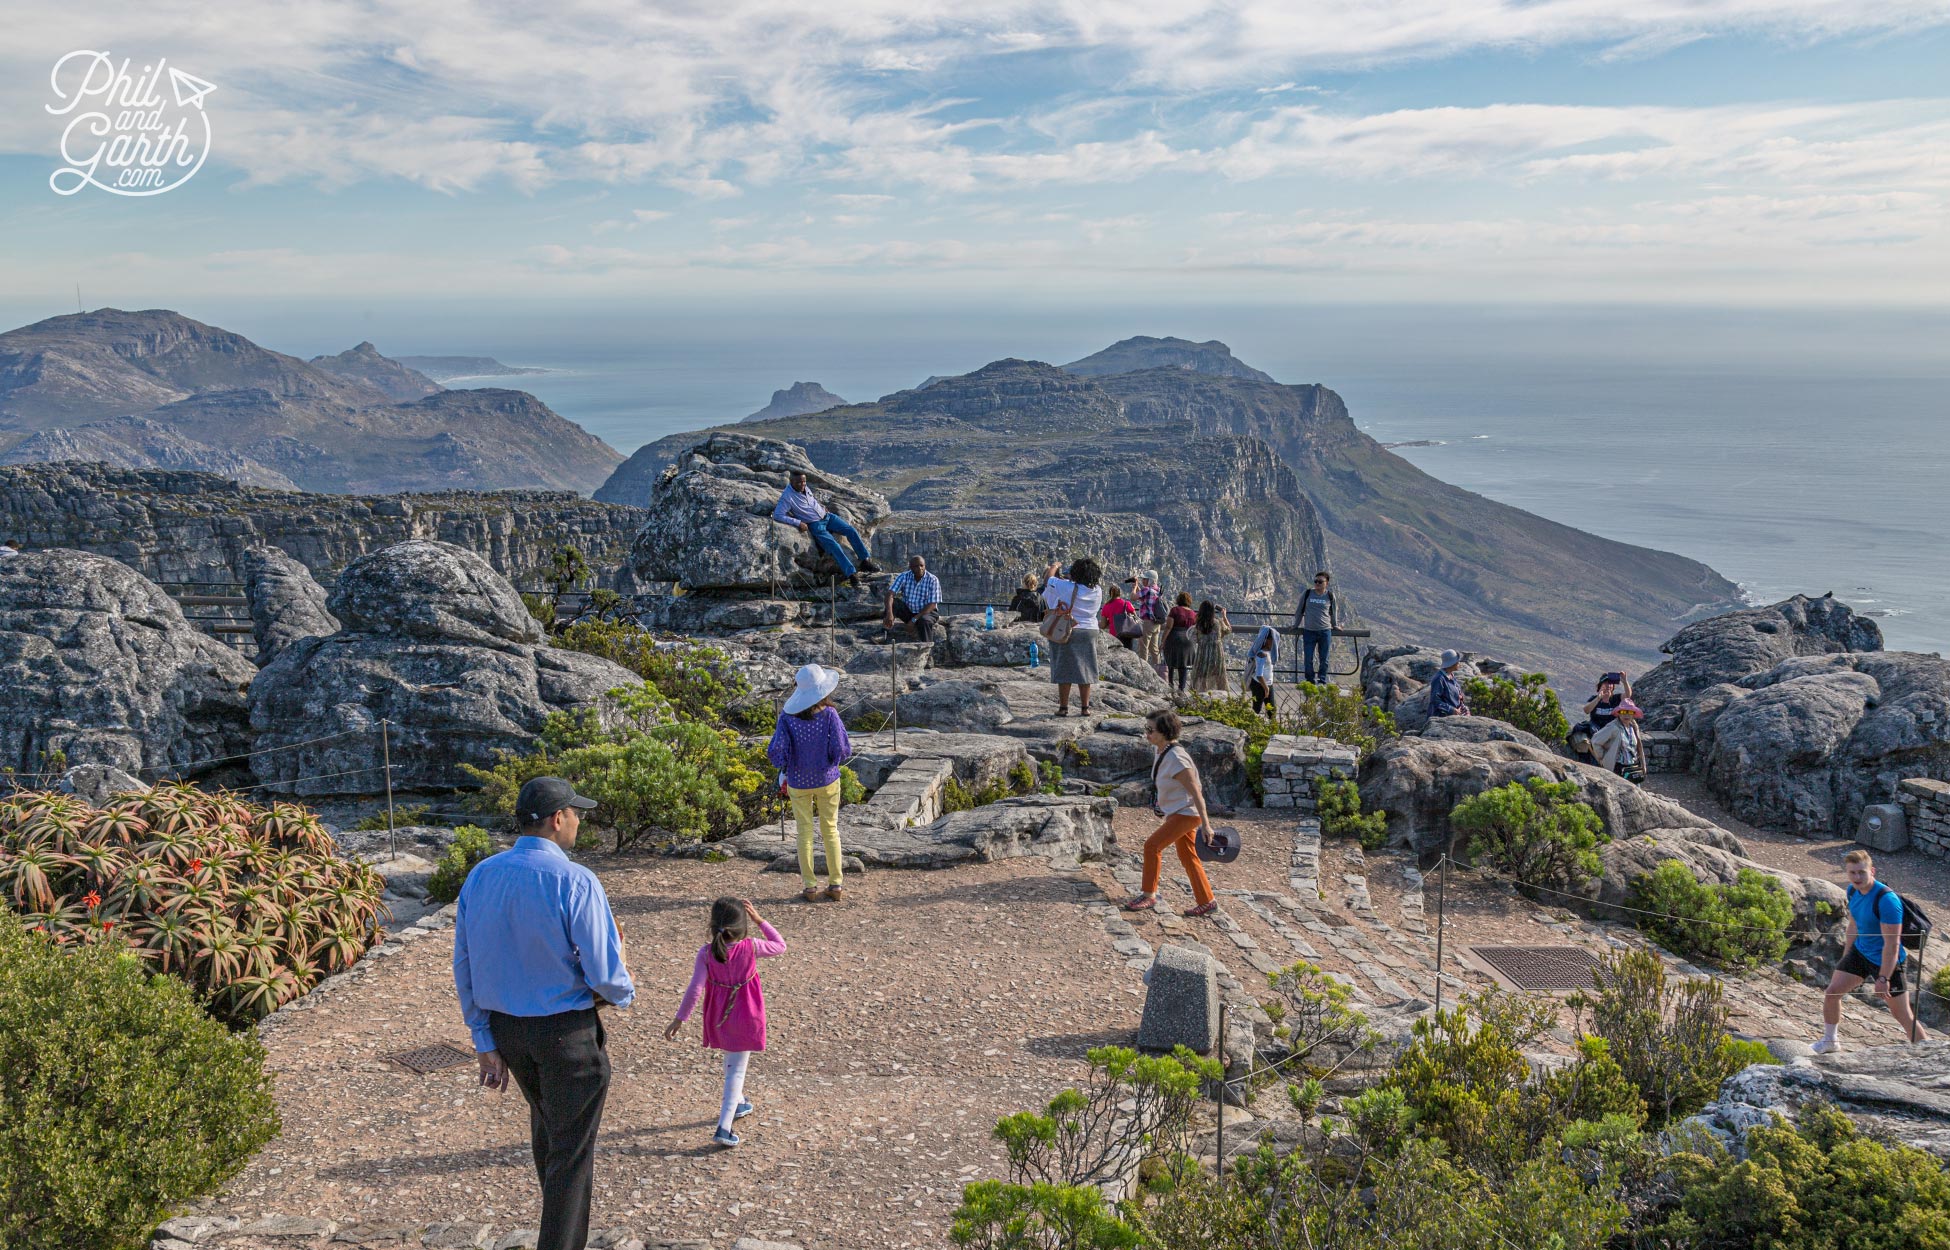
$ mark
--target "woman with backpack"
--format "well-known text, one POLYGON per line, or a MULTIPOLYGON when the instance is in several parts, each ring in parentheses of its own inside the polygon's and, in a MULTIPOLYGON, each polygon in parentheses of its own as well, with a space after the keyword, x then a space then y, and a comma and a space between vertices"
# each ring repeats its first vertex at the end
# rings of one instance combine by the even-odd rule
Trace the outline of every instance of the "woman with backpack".
POLYGON ((1058 716, 1068 716, 1071 686, 1078 687, 1080 700, 1079 715, 1088 715, 1091 689, 1097 679, 1096 636, 1100 629, 1099 616, 1102 606, 1101 569, 1097 562, 1087 557, 1072 562, 1067 579, 1056 576, 1061 562, 1054 562, 1048 567, 1042 599, 1047 612, 1040 628, 1051 649, 1051 680, 1058 686, 1058 716))

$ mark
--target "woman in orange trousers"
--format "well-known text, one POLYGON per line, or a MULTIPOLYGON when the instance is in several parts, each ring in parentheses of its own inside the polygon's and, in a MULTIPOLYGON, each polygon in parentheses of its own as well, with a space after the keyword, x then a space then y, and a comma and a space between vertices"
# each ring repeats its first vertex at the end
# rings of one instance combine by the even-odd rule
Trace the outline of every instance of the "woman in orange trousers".
POLYGON ((1207 916, 1217 909, 1216 899, 1194 847, 1198 830, 1209 827, 1209 817, 1196 764, 1179 741, 1183 725, 1177 713, 1166 709, 1148 717, 1146 738, 1155 750, 1153 777, 1157 795, 1155 809, 1164 816, 1164 822, 1145 842, 1140 895, 1123 904, 1124 911, 1143 911, 1155 908, 1165 848, 1175 847, 1193 892, 1194 906, 1182 913, 1188 917, 1207 916))

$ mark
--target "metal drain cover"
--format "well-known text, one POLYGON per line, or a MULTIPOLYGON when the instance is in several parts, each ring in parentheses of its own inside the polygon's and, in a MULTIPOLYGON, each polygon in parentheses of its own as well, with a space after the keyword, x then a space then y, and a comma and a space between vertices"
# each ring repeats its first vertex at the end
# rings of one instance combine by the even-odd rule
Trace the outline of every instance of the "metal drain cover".
POLYGON ((418 1075, 424 1075, 474 1062, 475 1056, 471 1050, 464 1050, 449 1043, 441 1043, 396 1053, 386 1057, 388 1061, 395 1063, 418 1075))
POLYGON ((1581 946, 1474 946, 1469 949, 1499 976, 1517 990, 1544 991, 1589 989, 1594 987, 1593 972, 1598 960, 1593 952, 1581 946))

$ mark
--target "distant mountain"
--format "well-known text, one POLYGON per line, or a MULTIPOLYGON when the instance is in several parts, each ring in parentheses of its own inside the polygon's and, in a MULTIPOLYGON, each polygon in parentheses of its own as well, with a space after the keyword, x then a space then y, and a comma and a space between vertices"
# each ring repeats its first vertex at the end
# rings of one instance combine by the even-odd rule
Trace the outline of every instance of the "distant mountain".
POLYGON ((789 388, 775 391, 766 407, 745 417, 743 421, 758 421, 816 413, 848 402, 814 382, 795 382, 789 388))
POLYGON ((550 372, 541 368, 508 366, 491 357, 471 356, 404 356, 396 358, 399 363, 442 383, 463 377, 532 375, 550 372))
MULTIPOLYGON (((1176 365, 1089 377, 1035 362, 1007 360, 874 402, 734 428, 803 445, 816 464, 888 494, 903 538, 937 562, 926 536, 952 534, 956 549, 980 550, 984 565, 967 590, 993 593, 985 582, 1089 545, 1114 566, 1146 557, 1150 518, 1166 527, 1172 547, 1139 565, 1170 571, 1168 590, 1209 588, 1232 604, 1290 613, 1318 557, 1376 636, 1465 649, 1576 679, 1630 662, 1650 665, 1676 625, 1704 607, 1736 603, 1739 588, 1699 561, 1602 538, 1490 500, 1432 478, 1357 430, 1338 394, 1320 385, 1284 385, 1256 377, 1217 376, 1176 365), (1104 536, 1077 509, 1131 520, 1104 536), (1030 551, 1021 535, 1047 535, 1030 551)), ((601 501, 642 505, 660 470, 703 434, 669 435, 638 450, 595 495, 601 501)))
POLYGON ((410 367, 381 355, 371 342, 362 342, 353 348, 334 356, 316 356, 309 363, 335 377, 373 387, 397 402, 408 402, 439 392, 443 388, 434 380, 410 367))
POLYGON ((1137 336, 1123 340, 1089 356, 1062 366, 1064 371, 1081 376, 1102 377, 1159 368, 1176 368, 1213 376, 1245 379, 1269 383, 1276 381, 1271 376, 1236 359, 1227 345, 1216 340, 1200 343, 1173 337, 1137 336))
POLYGON ((315 365, 261 347, 241 336, 165 310, 102 310, 50 319, 0 335, 0 454, 13 461, 88 458, 126 467, 185 467, 232 474, 250 482, 320 491, 378 493, 412 490, 547 488, 586 491, 603 482, 622 456, 524 392, 493 389, 446 391, 364 345, 315 365), (411 402, 398 402, 392 392, 420 390, 411 402))

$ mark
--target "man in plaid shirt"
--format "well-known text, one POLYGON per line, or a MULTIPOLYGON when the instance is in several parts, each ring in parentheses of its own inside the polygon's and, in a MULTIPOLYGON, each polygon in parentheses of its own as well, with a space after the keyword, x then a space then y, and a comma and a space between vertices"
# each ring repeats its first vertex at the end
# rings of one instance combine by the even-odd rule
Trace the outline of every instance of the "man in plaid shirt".
POLYGON ((908 570, 895 577, 889 585, 885 602, 884 627, 891 630, 897 618, 908 625, 918 639, 930 641, 937 622, 942 593, 938 578, 927 571, 923 557, 916 555, 910 557, 908 570))
POLYGON ((1136 648, 1141 657, 1154 664, 1160 662, 1161 634, 1165 612, 1156 570, 1146 570, 1134 596, 1137 614, 1145 630, 1136 648))

